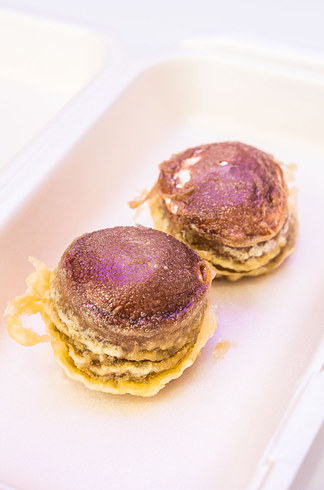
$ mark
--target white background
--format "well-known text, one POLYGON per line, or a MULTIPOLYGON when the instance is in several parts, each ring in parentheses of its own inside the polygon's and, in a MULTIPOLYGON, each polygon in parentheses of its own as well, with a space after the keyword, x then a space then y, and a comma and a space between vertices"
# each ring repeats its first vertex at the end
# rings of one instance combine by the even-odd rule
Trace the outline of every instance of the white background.
MULTIPOLYGON (((0 6, 22 9, 31 13, 35 12, 71 21, 84 22, 98 28, 106 28, 120 39, 126 50, 134 56, 158 53, 175 45, 183 38, 195 36, 211 37, 224 36, 247 40, 260 44, 317 55, 324 59, 324 2, 320 0, 276 0, 268 1, 246 0, 242 1, 232 0, 206 0, 188 1, 166 0, 160 1, 138 0, 12 0, 5 2, 0 2, 0 6)), ((322 429, 308 454, 291 490, 324 490, 324 429, 322 429)))
POLYGON ((171 46, 183 37, 195 35, 217 36, 226 35, 250 39, 267 43, 288 46, 301 50, 313 50, 324 53, 324 35, 323 24, 324 8, 322 0, 273 0, 269 1, 255 0, 165 0, 161 1, 139 0, 11 0, 0 4, 10 7, 24 8, 29 10, 62 17, 66 19, 84 21, 109 28, 120 36, 130 49, 153 52, 158 49, 171 46))

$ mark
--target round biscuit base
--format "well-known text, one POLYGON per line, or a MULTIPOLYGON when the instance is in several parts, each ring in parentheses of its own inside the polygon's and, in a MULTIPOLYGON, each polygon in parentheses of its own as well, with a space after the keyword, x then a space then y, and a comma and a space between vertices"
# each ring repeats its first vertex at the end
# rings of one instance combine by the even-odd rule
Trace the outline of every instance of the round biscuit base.
POLYGON ((55 357, 69 377, 82 382, 88 389, 114 394, 130 394, 145 397, 149 397, 158 393, 168 382, 181 376, 184 371, 193 364, 208 340, 213 334, 217 325, 216 317, 210 305, 209 305, 205 313, 202 323, 201 329, 196 342, 192 348, 179 362, 176 366, 156 375, 152 376, 146 381, 138 382, 120 379, 116 380, 102 380, 91 377, 77 368, 69 355, 67 346, 61 339, 59 332, 52 322, 48 322, 47 327, 55 357))
POLYGON ((230 281, 234 282, 244 277, 264 275, 272 271, 281 265, 284 260, 293 252, 297 233, 298 223, 297 225, 296 211, 294 206, 290 206, 291 218, 290 226, 292 227, 291 231, 288 237, 285 247, 277 247, 273 253, 267 254, 265 258, 262 257, 253 261, 253 268, 250 270, 234 270, 236 262, 223 264, 219 257, 212 251, 202 250, 185 241, 181 235, 173 231, 169 221, 161 209, 159 198, 155 196, 149 200, 150 212, 156 229, 170 234, 179 240, 187 243, 206 261, 212 266, 216 274, 216 279, 223 277, 230 281), (233 268, 231 271, 231 264, 233 268))

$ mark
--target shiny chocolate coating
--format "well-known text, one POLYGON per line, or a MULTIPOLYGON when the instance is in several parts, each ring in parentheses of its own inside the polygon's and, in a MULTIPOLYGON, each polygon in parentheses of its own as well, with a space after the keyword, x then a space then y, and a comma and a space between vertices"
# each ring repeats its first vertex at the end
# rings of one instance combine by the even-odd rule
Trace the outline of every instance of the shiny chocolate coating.
POLYGON ((206 263, 188 246, 168 234, 140 226, 122 226, 100 230, 86 234, 74 240, 64 253, 58 265, 54 286, 59 300, 59 307, 69 314, 73 313, 79 320, 80 325, 88 329, 93 327, 103 332, 106 327, 116 326, 120 329, 135 331, 158 330, 165 324, 169 324, 190 311, 195 314, 196 306, 206 301, 211 279, 206 263))
POLYGON ((161 164, 156 190, 163 199, 169 214, 169 219, 173 220, 177 228, 192 229, 198 233, 207 235, 214 240, 235 247, 249 246, 268 239, 277 234, 287 217, 288 209, 287 202, 288 192, 281 167, 272 156, 254 147, 238 142, 222 142, 191 148, 174 156, 161 164))

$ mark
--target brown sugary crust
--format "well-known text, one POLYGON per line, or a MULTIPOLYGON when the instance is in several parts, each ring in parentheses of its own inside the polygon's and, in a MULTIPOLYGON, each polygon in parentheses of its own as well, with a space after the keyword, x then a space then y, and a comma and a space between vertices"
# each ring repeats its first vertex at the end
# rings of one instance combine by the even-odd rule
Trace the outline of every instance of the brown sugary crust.
POLYGON ((101 230, 84 235, 74 240, 64 253, 58 265, 51 288, 54 304, 59 312, 70 320, 76 335, 80 334, 101 342, 107 341, 131 350, 140 343, 143 349, 151 341, 150 349, 164 343, 164 339, 171 336, 168 340, 177 343, 183 336, 183 342, 200 321, 206 306, 211 279, 208 267, 201 257, 188 246, 168 234, 139 226, 137 227, 118 227, 101 230))
POLYGON ((193 229, 198 235, 207 236, 217 242, 236 247, 246 247, 270 239, 278 233, 287 218, 288 212, 287 200, 288 192, 281 167, 272 156, 254 147, 238 142, 222 142, 220 143, 208 144, 189 149, 174 156, 160 165, 160 172, 155 191, 162 197, 171 215, 175 227, 181 229, 193 229))

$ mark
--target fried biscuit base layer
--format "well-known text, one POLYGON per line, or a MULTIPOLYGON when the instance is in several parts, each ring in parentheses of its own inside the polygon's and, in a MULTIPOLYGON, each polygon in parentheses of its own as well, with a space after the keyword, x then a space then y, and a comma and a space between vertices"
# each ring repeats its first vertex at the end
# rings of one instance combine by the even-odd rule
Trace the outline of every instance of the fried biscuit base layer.
POLYGON ((256 276, 268 273, 276 268, 293 252, 298 228, 295 207, 291 206, 287 220, 279 231, 277 235, 267 241, 256 244, 251 247, 231 247, 214 241, 208 236, 204 241, 200 236, 197 240, 197 235, 194 230, 180 229, 175 228, 162 198, 158 195, 154 195, 149 201, 150 210, 156 229, 169 233, 188 244, 205 260, 211 264, 216 272, 216 277, 223 276, 230 280, 235 281, 246 276, 256 276))
POLYGON ((216 319, 211 307, 208 307, 204 315, 199 333, 196 342, 180 360, 174 366, 159 373, 150 374, 136 381, 121 377, 106 379, 100 376, 96 376, 89 372, 83 371, 78 368, 70 355, 68 345, 62 339, 59 332, 51 321, 47 326, 50 335, 55 357, 70 377, 81 382, 90 389, 115 394, 129 394, 147 397, 157 394, 168 382, 181 376, 185 369, 191 366, 199 355, 208 340, 214 333, 216 326, 216 319))

